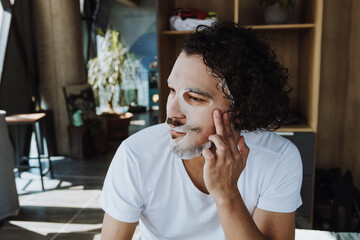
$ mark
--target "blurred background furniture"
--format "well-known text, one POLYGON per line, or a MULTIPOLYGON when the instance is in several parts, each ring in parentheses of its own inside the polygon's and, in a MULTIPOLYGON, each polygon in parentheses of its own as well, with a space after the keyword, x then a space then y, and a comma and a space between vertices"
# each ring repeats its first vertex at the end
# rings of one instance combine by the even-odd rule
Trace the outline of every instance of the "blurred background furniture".
POLYGON ((8 130, 5 120, 6 111, 0 110, 0 193, 0 220, 13 215, 17 215, 20 209, 16 187, 14 173, 13 171, 14 167, 14 162, 12 148, 9 135, 8 130))
POLYGON ((69 154, 71 159, 83 160, 105 152, 107 151, 107 137, 104 124, 104 119, 96 114, 96 106, 93 92, 89 84, 78 84, 63 87, 63 90, 66 102, 69 120, 69 124, 67 128, 69 139, 69 154))
POLYGON ((29 113, 25 114, 16 114, 5 117, 5 120, 8 125, 14 125, 15 129, 15 137, 14 141, 15 149, 15 168, 21 177, 21 172, 29 169, 30 168, 39 168, 41 181, 42 189, 45 190, 44 186, 43 177, 49 173, 52 179, 54 177, 53 166, 50 158, 48 154, 47 145, 42 143, 44 143, 42 133, 45 132, 45 128, 43 127, 41 132, 41 126, 40 122, 46 115, 46 113, 29 113), (26 156, 22 156, 20 149, 18 130, 19 125, 25 125, 32 125, 32 131, 35 135, 35 140, 37 153, 37 157, 26 156), (33 159, 37 159, 38 163, 34 165, 29 164, 28 166, 21 165, 21 161, 25 159, 28 160, 33 159))

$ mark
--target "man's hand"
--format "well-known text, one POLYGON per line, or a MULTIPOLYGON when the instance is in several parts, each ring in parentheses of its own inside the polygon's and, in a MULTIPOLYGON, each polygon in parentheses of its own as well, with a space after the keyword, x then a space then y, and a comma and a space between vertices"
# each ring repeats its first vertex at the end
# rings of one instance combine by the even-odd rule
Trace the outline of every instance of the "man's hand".
POLYGON ((230 203, 239 196, 239 192, 237 184, 240 175, 245 167, 247 158, 249 153, 249 149, 246 145, 243 137, 238 138, 239 135, 235 136, 230 122, 228 113, 223 114, 216 108, 213 113, 213 117, 216 130, 216 134, 209 136, 209 140, 214 143, 215 149, 204 149, 202 153, 205 159, 204 172, 204 180, 207 189, 214 199, 219 204, 225 204, 230 203))

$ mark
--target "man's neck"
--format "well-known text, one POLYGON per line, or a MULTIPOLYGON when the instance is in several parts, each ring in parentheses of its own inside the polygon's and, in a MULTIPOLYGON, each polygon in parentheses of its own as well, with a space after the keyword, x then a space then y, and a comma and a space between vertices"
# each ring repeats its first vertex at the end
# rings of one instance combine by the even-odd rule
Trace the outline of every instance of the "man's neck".
POLYGON ((191 158, 193 159, 187 159, 185 160, 183 159, 184 164, 186 164, 195 168, 202 169, 205 163, 205 160, 203 156, 201 155, 202 156, 191 158))
POLYGON ((189 160, 183 160, 183 163, 186 170, 190 178, 195 186, 201 191, 207 194, 208 194, 203 177, 203 169, 205 162, 205 160, 203 156, 201 154, 201 156, 193 158, 189 160))

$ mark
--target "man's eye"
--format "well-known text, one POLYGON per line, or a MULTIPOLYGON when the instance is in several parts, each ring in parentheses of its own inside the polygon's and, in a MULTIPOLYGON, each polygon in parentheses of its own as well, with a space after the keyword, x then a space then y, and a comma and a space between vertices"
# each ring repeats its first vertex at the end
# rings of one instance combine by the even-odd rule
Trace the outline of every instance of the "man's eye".
POLYGON ((169 87, 169 90, 171 94, 175 93, 175 90, 174 89, 169 87))
POLYGON ((190 95, 187 97, 193 101, 200 103, 200 102, 204 102, 204 100, 190 95))

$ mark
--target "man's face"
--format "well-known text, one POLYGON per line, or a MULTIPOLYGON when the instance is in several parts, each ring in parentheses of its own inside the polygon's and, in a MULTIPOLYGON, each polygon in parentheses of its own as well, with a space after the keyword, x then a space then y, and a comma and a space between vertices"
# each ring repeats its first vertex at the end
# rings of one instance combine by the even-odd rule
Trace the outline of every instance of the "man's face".
POLYGON ((168 97, 167 106, 167 122, 170 127, 171 145, 176 154, 183 159, 190 159, 201 155, 202 150, 211 146, 208 139, 210 135, 215 133, 215 128, 212 115, 214 109, 217 108, 223 113, 230 110, 230 102, 220 88, 217 88, 218 79, 210 75, 210 71, 203 62, 203 58, 197 55, 188 56, 182 52, 176 61, 168 80, 168 85, 170 89, 170 93, 168 97))

